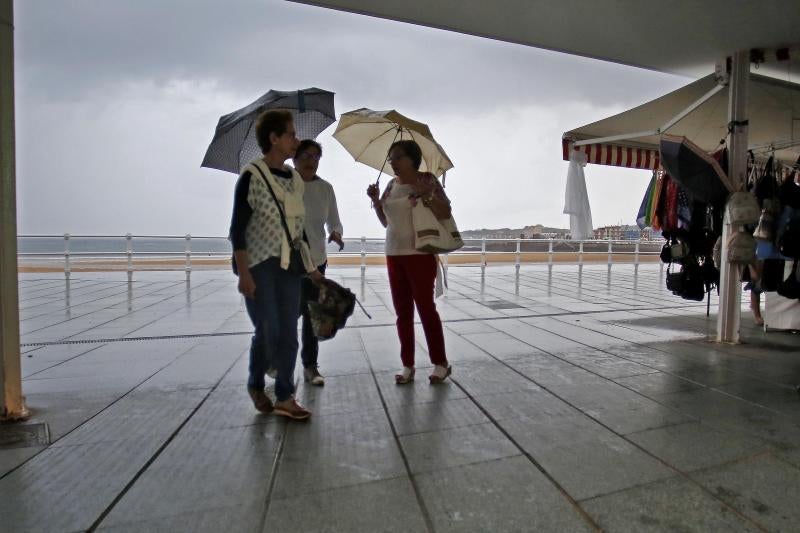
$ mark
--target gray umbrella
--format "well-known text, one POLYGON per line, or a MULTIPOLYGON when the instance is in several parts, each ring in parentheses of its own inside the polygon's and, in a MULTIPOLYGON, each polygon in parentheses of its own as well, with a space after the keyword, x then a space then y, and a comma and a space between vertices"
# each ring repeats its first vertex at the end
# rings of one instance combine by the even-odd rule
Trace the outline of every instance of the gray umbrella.
POLYGON ((299 139, 314 138, 335 121, 334 93, 316 88, 310 88, 296 91, 281 91, 271 90, 254 102, 245 107, 220 118, 213 138, 207 150, 201 166, 222 170, 238 174, 245 165, 260 155, 261 151, 255 138, 255 121, 261 112, 267 109, 286 109, 292 112, 297 133, 299 139))

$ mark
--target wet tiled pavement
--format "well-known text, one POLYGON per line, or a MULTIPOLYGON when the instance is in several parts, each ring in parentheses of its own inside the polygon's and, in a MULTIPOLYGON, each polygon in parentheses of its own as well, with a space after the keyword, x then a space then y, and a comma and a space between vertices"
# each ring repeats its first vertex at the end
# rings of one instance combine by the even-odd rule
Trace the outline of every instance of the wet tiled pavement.
POLYGON ((747 313, 742 314, 744 344, 733 346, 714 343, 715 312, 707 319, 705 304, 680 300, 664 290, 658 265, 615 266, 609 276, 605 266, 523 266, 518 277, 512 266, 451 268, 449 294, 438 301, 454 372, 450 383, 433 387, 425 379, 429 367, 422 330, 418 327, 418 381, 398 388, 391 378, 400 365, 388 286, 383 268, 330 268, 330 277, 354 289, 374 319, 358 311, 335 339, 321 343, 321 369, 327 380, 324 389, 299 385, 299 398, 315 412, 310 423, 290 422, 254 412, 245 390, 249 324, 232 275, 223 271, 194 272, 188 286, 180 272, 139 272, 129 286, 122 273, 74 275, 68 286, 59 275, 22 275, 20 285, 24 389, 35 423, 48 423, 51 445, 0 449, 0 527, 4 531, 593 531, 796 531, 800 516, 800 397, 793 387, 800 382, 800 335, 756 329, 747 313))

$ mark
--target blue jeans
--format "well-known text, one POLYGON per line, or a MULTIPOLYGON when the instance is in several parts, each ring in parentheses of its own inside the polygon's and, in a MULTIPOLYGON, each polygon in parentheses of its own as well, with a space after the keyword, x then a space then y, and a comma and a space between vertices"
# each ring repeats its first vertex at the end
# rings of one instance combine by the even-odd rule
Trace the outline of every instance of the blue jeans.
POLYGON ((256 286, 255 299, 245 298, 247 311, 255 329, 251 344, 250 353, 248 387, 263 389, 265 385, 265 374, 269 367, 276 368, 275 394, 277 401, 287 400, 295 393, 294 374, 298 348, 297 325, 299 309, 301 277, 289 273, 280 267, 280 259, 270 258, 250 268, 256 286))
MULTIPOLYGON (((301 358, 304 368, 316 368, 318 365, 318 350, 319 342, 313 331, 307 303, 310 299, 316 301, 319 296, 319 290, 309 278, 304 278, 301 283, 301 299, 300 306, 302 317, 302 339, 301 358)), ((326 262, 318 266, 319 271, 324 274, 328 263, 326 262)))

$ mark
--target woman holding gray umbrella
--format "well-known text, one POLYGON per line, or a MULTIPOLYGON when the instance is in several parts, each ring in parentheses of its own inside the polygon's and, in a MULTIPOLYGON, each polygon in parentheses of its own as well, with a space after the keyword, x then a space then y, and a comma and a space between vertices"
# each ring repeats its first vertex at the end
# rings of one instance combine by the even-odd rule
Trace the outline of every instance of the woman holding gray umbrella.
POLYGON ((283 163, 294 155, 298 145, 292 114, 285 110, 270 110, 261 114, 256 122, 256 138, 264 156, 246 165, 237 183, 230 233, 239 280, 238 289, 245 297, 247 311, 255 330, 250 349, 248 392, 257 410, 300 420, 307 418, 312 414, 295 400, 294 373, 298 347, 297 333, 301 280, 305 274, 317 283, 324 278, 314 265, 303 231, 305 214, 303 200, 304 182, 297 172, 283 163), (270 366, 276 370, 274 405, 265 392, 265 374, 270 366))
POLYGON ((447 360, 442 324, 434 301, 434 287, 437 271, 437 257, 433 254, 420 252, 415 249, 414 228, 412 220, 412 208, 418 200, 431 210, 437 218, 443 219, 451 216, 450 203, 442 187, 433 174, 418 171, 422 161, 422 150, 414 140, 402 140, 391 144, 387 160, 390 164, 396 178, 390 181, 381 196, 377 184, 369 185, 367 194, 372 200, 378 219, 386 229, 386 259, 392 298, 397 316, 397 328, 401 346, 402 372, 395 376, 396 383, 400 385, 413 382, 415 373, 414 306, 420 316, 428 347, 429 356, 434 368, 429 378, 431 384, 441 383, 451 374, 452 369, 447 360))

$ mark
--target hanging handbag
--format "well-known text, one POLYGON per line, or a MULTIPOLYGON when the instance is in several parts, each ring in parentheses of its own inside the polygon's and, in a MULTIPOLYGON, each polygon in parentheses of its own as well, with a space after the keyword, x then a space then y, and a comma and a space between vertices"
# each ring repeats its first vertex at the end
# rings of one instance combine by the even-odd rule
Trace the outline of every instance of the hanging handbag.
POLYGON ((425 206, 422 201, 417 201, 416 205, 412 207, 412 220, 414 229, 415 245, 415 250, 426 253, 449 253, 464 247, 463 240, 452 216, 445 219, 437 219, 431 209, 425 206))
POLYGON ((700 267, 696 263, 692 264, 687 264, 682 267, 681 272, 682 278, 680 296, 684 299, 696 301, 703 301, 705 294, 705 285, 700 267))
POLYGON ((755 197, 750 192, 735 192, 729 196, 726 206, 729 223, 735 225, 744 225, 756 223, 760 218, 761 210, 755 197))
POLYGON ((682 291, 682 287, 683 275, 681 272, 671 273, 671 264, 667 270, 665 283, 668 290, 677 295, 682 291))
POLYGON ((727 243, 727 256, 728 262, 736 264, 750 264, 755 260, 756 242, 752 235, 745 232, 736 232, 729 236, 727 243))
POLYGON ((689 255, 689 249, 688 245, 684 242, 673 238, 673 242, 670 247, 670 253, 672 261, 677 263, 682 264, 684 259, 689 255))
POLYGON ((786 298, 793 299, 800 299, 800 281, 798 281, 797 273, 798 267, 798 261, 795 260, 789 276, 778 285, 777 290, 778 294, 786 298))
POLYGON ((672 263, 671 248, 671 244, 668 240, 662 247, 660 254, 660 259, 663 263, 667 264, 672 263))
POLYGON ((797 259, 800 258, 800 209, 794 208, 787 205, 784 209, 779 220, 776 241, 776 245, 779 251, 783 256, 797 259))
POLYGON ((721 256, 722 238, 720 235, 715 242, 712 251, 712 260, 714 265, 717 270, 721 270, 722 266, 721 256))
POLYGON ((765 199, 762 204, 763 206, 757 227, 753 234, 754 238, 761 240, 772 241, 774 236, 775 223, 774 208, 774 199, 765 199))
MULTIPOLYGON (((253 165, 260 173, 270 193, 279 212, 283 228, 290 247, 290 260, 287 272, 296 276, 301 276, 307 273, 302 257, 301 251, 301 238, 293 239, 289 230, 284 211, 281 204, 278 200, 266 176, 258 165, 253 165)), ((303 231, 303 239, 307 241, 304 229, 303 231)))

